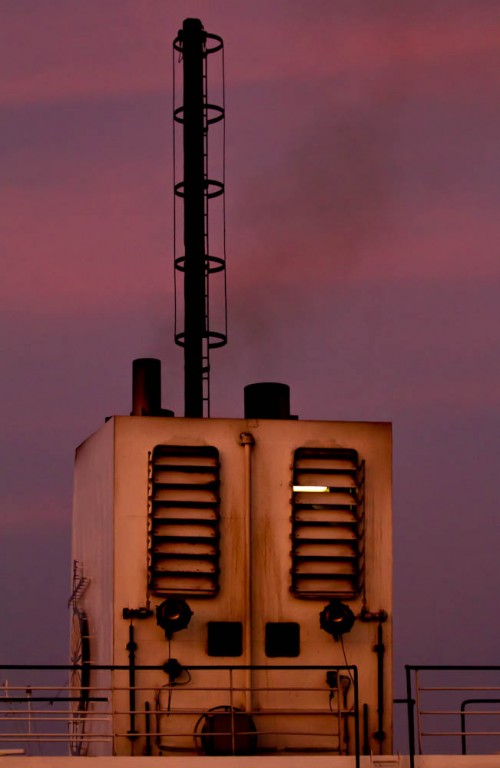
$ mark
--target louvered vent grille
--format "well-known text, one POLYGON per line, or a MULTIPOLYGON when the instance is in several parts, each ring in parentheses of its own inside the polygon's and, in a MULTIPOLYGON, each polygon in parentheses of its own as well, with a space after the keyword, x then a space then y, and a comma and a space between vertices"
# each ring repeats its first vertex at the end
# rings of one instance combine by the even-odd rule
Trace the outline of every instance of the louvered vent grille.
POLYGON ((364 461, 360 462, 356 451, 351 449, 302 448, 295 451, 293 473, 292 517, 292 591, 299 597, 326 597, 355 598, 362 589, 364 565, 364 461))
POLYGON ((219 473, 220 467, 218 449, 210 446, 197 447, 160 445, 155 447, 150 458, 149 572, 149 588, 155 594, 167 594, 209 596, 215 595, 219 588, 219 530, 220 518, 219 473))

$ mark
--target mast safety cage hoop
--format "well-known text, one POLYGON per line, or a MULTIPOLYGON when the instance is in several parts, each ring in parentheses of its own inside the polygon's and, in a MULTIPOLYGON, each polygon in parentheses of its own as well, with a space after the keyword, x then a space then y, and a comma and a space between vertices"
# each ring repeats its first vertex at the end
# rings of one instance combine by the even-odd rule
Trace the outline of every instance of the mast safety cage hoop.
MULTIPOLYGON (((222 258, 209 255, 205 255, 205 268, 206 272, 211 274, 223 271, 225 268, 225 262, 222 258)), ((176 258, 174 262, 176 269, 181 272, 185 272, 186 270, 185 266, 186 258, 185 256, 181 256, 176 258)))
MULTIPOLYGON (((213 331, 209 331, 203 336, 208 339, 208 344, 210 349, 214 348, 218 348, 224 346, 227 341, 227 335, 220 332, 213 331)), ((177 345, 183 347, 185 346, 185 332, 176 333, 174 338, 177 345)))
MULTIPOLYGON (((218 35, 210 33, 203 31, 204 36, 205 40, 205 46, 204 54, 207 55, 217 52, 223 48, 223 42, 222 38, 218 35), (214 41, 214 45, 210 46, 207 46, 206 41, 210 40, 214 41)), ((178 36, 174 39, 173 46, 175 50, 181 54, 183 53, 183 31, 179 30, 178 36)))

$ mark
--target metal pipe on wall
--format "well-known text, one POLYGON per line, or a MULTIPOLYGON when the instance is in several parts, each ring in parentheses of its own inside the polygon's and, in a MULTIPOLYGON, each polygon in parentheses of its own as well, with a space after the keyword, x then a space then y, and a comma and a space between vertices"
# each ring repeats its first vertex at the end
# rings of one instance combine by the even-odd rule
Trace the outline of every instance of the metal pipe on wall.
MULTIPOLYGON (((253 660, 252 653, 252 586, 251 577, 252 555, 252 539, 251 518, 252 496, 251 488, 252 470, 252 449, 255 443, 253 435, 249 433, 241 433, 240 442, 244 450, 244 502, 243 506, 244 514, 245 558, 245 610, 244 633, 244 646, 247 665, 251 665, 253 660)), ((252 671, 248 668, 245 672, 245 710, 250 713, 252 709, 252 671)))
POLYGON ((380 753, 382 753, 382 743, 386 737, 384 726, 384 662, 385 646, 383 642, 383 623, 380 621, 377 628, 377 642, 374 649, 377 654, 377 708, 378 726, 374 736, 380 745, 380 753))

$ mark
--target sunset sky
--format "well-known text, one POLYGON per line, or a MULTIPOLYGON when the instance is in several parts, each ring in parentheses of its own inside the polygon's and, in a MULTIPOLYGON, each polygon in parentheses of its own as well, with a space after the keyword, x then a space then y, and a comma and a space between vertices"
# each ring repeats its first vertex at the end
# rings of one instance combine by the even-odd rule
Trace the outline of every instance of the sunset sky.
POLYGON ((172 226, 172 41, 186 16, 198 17, 225 42, 229 345, 212 356, 212 415, 242 417, 244 384, 260 380, 283 381, 291 385, 292 411, 310 419, 393 421, 394 438, 394 567, 397 695, 403 694, 400 672, 404 663, 498 663, 500 622, 496 617, 500 579, 498 482, 500 447, 500 258, 500 3, 493 0, 212 0, 3 0, 0 12, 0 143, 1 341, 3 372, 0 382, 3 411, 0 444, 1 611, 0 653, 3 663, 65 663, 71 566, 69 547, 73 450, 110 415, 131 412, 131 359, 148 355, 162 358, 164 371, 163 405, 182 415, 182 353, 173 343, 172 226))

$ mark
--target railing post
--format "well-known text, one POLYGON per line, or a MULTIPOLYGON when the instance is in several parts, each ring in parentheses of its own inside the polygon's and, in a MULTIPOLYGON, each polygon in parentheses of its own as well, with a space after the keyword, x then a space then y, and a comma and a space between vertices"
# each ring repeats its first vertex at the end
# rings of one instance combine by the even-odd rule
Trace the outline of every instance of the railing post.
POLYGON ((355 764, 356 768, 360 768, 360 740, 359 717, 359 707, 358 684, 358 671, 357 666, 353 666, 354 680, 354 703, 355 725, 355 764))
POLYGON ((231 736, 231 749, 233 756, 236 754, 235 731, 234 715, 233 696, 233 670, 231 667, 229 671, 230 691, 230 714, 231 736))
POLYGON ((128 732, 128 736, 132 740, 136 739, 138 734, 136 726, 136 701, 135 678, 135 654, 137 647, 134 636, 134 627, 131 621, 129 628, 129 641, 126 647, 129 654, 129 688, 130 728, 128 732))
POLYGON ((151 729, 150 702, 146 700, 145 705, 145 714, 146 736, 146 747, 145 752, 146 756, 152 756, 153 752, 152 750, 151 729))
POLYGON ((414 704, 412 696, 411 677, 411 668, 409 665, 405 665, 406 677, 407 703, 408 727, 409 756, 410 760, 410 768, 414 768, 415 747, 414 726, 414 715, 413 706, 414 704))

